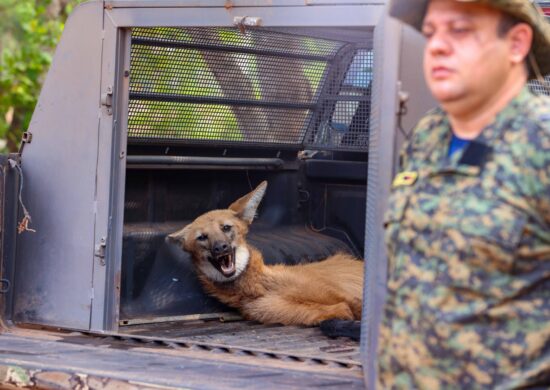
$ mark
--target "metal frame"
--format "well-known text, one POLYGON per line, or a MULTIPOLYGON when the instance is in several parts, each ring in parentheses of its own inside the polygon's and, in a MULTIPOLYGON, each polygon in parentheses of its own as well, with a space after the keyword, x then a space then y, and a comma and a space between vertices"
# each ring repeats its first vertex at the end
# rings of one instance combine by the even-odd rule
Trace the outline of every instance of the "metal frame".
POLYGON ((90 327, 91 309, 93 298, 94 237, 96 210, 101 211, 103 206, 97 202, 97 182, 104 178, 97 176, 98 155, 107 144, 100 146, 101 130, 99 126, 101 114, 100 99, 103 6, 98 2, 81 4, 67 22, 64 33, 57 47, 53 62, 44 84, 28 130, 33 136, 23 151, 22 162, 25 184, 23 199, 32 217, 31 227, 37 232, 25 232, 17 236, 14 285, 13 321, 86 329, 90 327))
MULTIPOLYGON (((231 1, 231 7, 226 7, 227 1, 212 0, 203 2, 183 1, 125 1, 105 2, 104 23, 106 43, 112 41, 116 30, 127 31, 123 49, 119 48, 119 53, 125 52, 125 66, 119 69, 104 63, 113 57, 115 48, 104 49, 103 79, 112 80, 123 77, 124 71, 128 70, 130 45, 129 27, 154 27, 187 26, 214 27, 233 26, 234 17, 242 16, 259 17, 265 27, 306 27, 310 26, 337 27, 363 27, 376 25, 384 8, 383 4, 379 2, 362 1, 340 2, 335 1, 309 2, 290 0, 271 1, 259 0, 231 1)), ((128 96, 121 96, 120 91, 128 91, 128 81, 126 77, 124 82, 118 84, 121 89, 114 91, 114 112, 116 117, 113 126, 119 145, 113 145, 112 153, 111 184, 109 224, 105 257, 107 265, 106 273, 100 267, 94 274, 94 312, 91 323, 91 329, 118 330, 118 304, 120 284, 120 266, 122 247, 122 217, 126 160, 125 151, 127 135, 128 103, 128 96), (103 300, 105 304, 103 316, 101 316, 101 304, 103 300), (99 295, 104 291, 104 296, 99 295)), ((104 237, 98 229, 95 239, 104 237)), ((105 82, 102 91, 109 87, 105 82)))
POLYGON ((218 5, 206 6, 184 1, 168 2, 160 1, 156 2, 127 2, 136 8, 118 8, 122 2, 114 2, 111 10, 107 4, 106 17, 110 18, 113 24, 120 27, 201 26, 233 26, 233 18, 246 16, 261 18, 263 26, 276 27, 340 27, 344 26, 348 27, 376 25, 383 9, 383 3, 377 2, 364 2, 345 5, 337 1, 333 1, 334 6, 308 6, 302 1, 291 1, 292 5, 288 4, 279 6, 269 5, 269 1, 256 1, 257 6, 250 6, 248 1, 248 6, 240 6, 236 5, 226 8, 224 1, 212 1, 218 5), (155 8, 148 8, 153 4, 155 8), (207 11, 208 17, 204 18, 207 11))
POLYGON ((243 106, 258 107, 281 108, 310 109, 314 109, 317 105, 310 103, 293 103, 275 102, 257 101, 245 100, 203 97, 195 96, 191 97, 179 96, 175 96, 163 94, 135 93, 131 93, 130 97, 134 99, 170 102, 191 103, 220 104, 229 104, 243 106))
POLYGON ((164 0, 152 2, 147 0, 104 0, 106 8, 149 8, 153 7, 157 8, 178 7, 199 8, 222 7, 226 8, 251 7, 266 7, 297 6, 301 7, 305 6, 326 5, 384 5, 384 0, 374 1, 370 0, 164 0))
POLYGON ((0 155, 0 330, 2 326, 2 318, 8 319, 12 312, 13 300, 14 263, 16 247, 16 226, 18 219, 18 198, 20 179, 16 170, 10 165, 10 160, 19 162, 19 157, 14 154, 9 155, 0 155))
POLYGON ((405 103, 407 108, 406 113, 401 115, 401 126, 406 133, 410 132, 424 113, 437 105, 424 82, 422 71, 422 57, 417 54, 423 52, 424 40, 420 34, 408 26, 404 26, 389 17, 384 17, 375 30, 375 62, 373 96, 375 96, 371 110, 371 134, 369 146, 369 163, 368 168, 365 271, 364 298, 361 346, 366 388, 375 388, 378 339, 379 330, 386 293, 387 267, 387 255, 384 241, 383 216, 386 209, 392 180, 399 167, 399 152, 405 140, 404 134, 398 131, 398 115, 401 103, 399 99, 400 92, 410 93, 409 98, 405 103))
POLYGON ((396 82, 398 75, 399 53, 394 48, 400 46, 400 27, 394 20, 384 20, 375 28, 375 45, 374 72, 372 96, 376 96, 371 107, 367 198, 365 252, 365 267, 363 313, 361 347, 366 388, 374 388, 378 329, 380 321, 381 307, 384 301, 386 274, 386 255, 383 237, 383 213, 387 205, 390 185, 394 169, 394 145, 397 107, 396 92, 396 82))
MULTIPOLYGON (((15 266, 14 317, 18 321, 86 330, 116 331, 118 327, 124 192, 125 187, 128 107, 130 40, 129 27, 210 26, 232 26, 235 16, 259 17, 265 27, 355 27, 376 26, 385 9, 382 1, 336 0, 177 0, 152 1, 138 0, 114 0, 84 3, 77 8, 69 20, 41 94, 29 130, 34 136, 33 142, 26 147, 23 159, 26 186, 24 198, 38 233, 26 233, 18 237, 15 266)), ((381 221, 396 161, 396 152, 400 140, 396 133, 397 98, 399 89, 397 80, 402 79, 404 85, 420 78, 420 70, 401 63, 406 51, 404 38, 413 33, 402 33, 401 27, 392 19, 376 28, 375 66, 369 159, 367 209, 365 303, 362 350, 366 385, 373 386, 377 329, 385 288, 385 254, 381 221)), ((431 103, 422 91, 414 104, 409 105, 408 121, 416 120, 421 108, 431 103)))
POLYGON ((126 133, 126 126, 128 114, 128 101, 129 80, 128 76, 130 55, 130 29, 119 29, 106 19, 104 27, 110 46, 103 49, 111 50, 103 64, 104 81, 102 87, 104 91, 112 90, 114 99, 111 110, 112 116, 112 122, 107 120, 104 124, 105 136, 104 142, 111 144, 111 148, 105 148, 103 158, 97 158, 105 164, 98 166, 98 177, 105 177, 111 179, 102 181, 101 192, 108 202, 108 208, 103 208, 103 212, 108 211, 108 215, 99 215, 96 224, 96 243, 105 244, 105 262, 94 268, 94 293, 97 289, 97 299, 93 302, 90 329, 117 329, 119 318, 119 300, 121 284, 122 233, 124 204, 127 138, 126 133), (108 84, 112 79, 114 84, 108 84))
POLYGON ((341 27, 375 25, 382 11, 382 4, 362 1, 341 3, 290 1, 254 1, 234 1, 230 8, 225 1, 191 2, 187 1, 89 2, 78 6, 69 19, 46 80, 29 129, 35 136, 22 155, 27 185, 23 196, 31 213, 37 232, 21 234, 17 241, 14 314, 15 321, 84 329, 117 330, 121 256, 127 128, 128 82, 125 72, 128 68, 129 50, 129 27, 166 26, 232 26, 235 16, 249 15, 261 18, 265 26, 276 27, 330 26, 341 27))
POLYGON ((142 38, 134 38, 132 43, 149 46, 176 48, 180 48, 202 50, 208 50, 228 52, 273 56, 285 58, 325 61, 330 61, 334 58, 332 56, 314 55, 287 53, 282 53, 278 51, 270 50, 262 50, 254 48, 247 48, 216 45, 202 44, 197 44, 181 42, 163 42, 159 41, 153 42, 151 40, 142 38))

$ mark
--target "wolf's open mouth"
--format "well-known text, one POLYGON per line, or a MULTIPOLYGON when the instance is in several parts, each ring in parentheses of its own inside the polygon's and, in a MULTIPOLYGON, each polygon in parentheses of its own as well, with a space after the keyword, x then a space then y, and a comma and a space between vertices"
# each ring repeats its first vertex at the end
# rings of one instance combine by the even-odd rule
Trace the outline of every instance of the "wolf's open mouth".
POLYGON ((208 259, 212 265, 222 273, 226 277, 230 277, 234 275, 236 271, 235 256, 235 249, 230 249, 229 251, 220 255, 216 257, 209 257, 208 259))

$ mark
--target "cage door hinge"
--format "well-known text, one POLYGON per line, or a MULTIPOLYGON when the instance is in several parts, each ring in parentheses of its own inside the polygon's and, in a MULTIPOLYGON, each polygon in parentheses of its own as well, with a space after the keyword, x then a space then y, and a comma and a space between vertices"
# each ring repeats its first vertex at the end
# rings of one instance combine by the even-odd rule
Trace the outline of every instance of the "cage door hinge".
POLYGON ((110 116, 112 113, 112 104, 113 90, 112 86, 108 85, 106 89, 106 92, 101 95, 101 102, 102 106, 105 106, 107 112, 110 116))
POLYGON ((105 264, 106 241, 106 237, 101 237, 100 241, 95 245, 95 247, 94 256, 98 258, 101 265, 104 266, 105 264))

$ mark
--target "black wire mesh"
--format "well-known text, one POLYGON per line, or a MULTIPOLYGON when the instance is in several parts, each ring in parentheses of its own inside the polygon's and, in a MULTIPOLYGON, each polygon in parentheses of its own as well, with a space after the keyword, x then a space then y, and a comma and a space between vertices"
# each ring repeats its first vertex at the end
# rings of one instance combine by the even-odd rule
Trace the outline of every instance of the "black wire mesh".
POLYGON ((215 140, 224 142, 284 144, 301 144, 303 138, 304 126, 308 119, 309 111, 304 109, 298 110, 291 110, 263 107, 257 107, 233 105, 171 102, 140 100, 131 100, 129 107, 129 130, 131 137, 144 139, 151 138, 170 140, 187 140, 193 143, 210 143, 215 140))
POLYGON ((305 144, 310 148, 357 151, 367 151, 369 131, 369 123, 371 103, 371 85, 373 74, 373 66, 374 54, 372 49, 360 49, 343 56, 342 58, 332 71, 334 75, 325 87, 327 92, 323 97, 318 117, 311 124, 305 144))
POLYGON ((537 80, 533 80, 529 81, 528 85, 532 92, 539 95, 543 95, 550 96, 550 75, 546 75, 544 78, 545 82, 544 84, 537 80))
POLYGON ((131 93, 177 95, 182 96, 227 98, 278 103, 311 103, 318 94, 318 87, 326 68, 326 61, 309 61, 305 63, 301 59, 278 57, 265 57, 258 59, 256 54, 219 52, 208 50, 146 46, 135 45, 133 49, 132 76, 130 83, 131 93), (297 83, 292 89, 284 88, 297 83), (151 65, 158 64, 157 68, 151 65))
POLYGON ((330 64, 344 43, 335 41, 260 30, 248 30, 243 34, 238 29, 224 28, 134 28, 132 32, 128 129, 129 141, 150 141, 198 143, 235 144, 301 145, 319 98, 330 64))
POLYGON ((336 41, 282 33, 264 30, 247 29, 244 34, 238 28, 225 28, 194 27, 190 28, 133 28, 132 33, 133 42, 149 42, 155 45, 167 44, 171 46, 175 44, 190 47, 194 46, 202 48, 206 46, 212 46, 218 49, 222 47, 229 51, 233 49, 237 51, 250 50, 285 55, 294 55, 299 57, 312 56, 331 58, 337 53, 342 43, 336 41))

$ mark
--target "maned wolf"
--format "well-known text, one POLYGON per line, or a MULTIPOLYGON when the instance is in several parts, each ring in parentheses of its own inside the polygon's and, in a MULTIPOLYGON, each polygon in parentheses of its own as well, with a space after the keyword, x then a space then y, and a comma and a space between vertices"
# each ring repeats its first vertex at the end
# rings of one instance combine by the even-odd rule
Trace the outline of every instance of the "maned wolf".
POLYGON ((343 253, 336 254, 320 262, 298 265, 265 265, 261 253, 245 241, 248 228, 255 216, 257 208, 264 195, 267 185, 265 180, 253 191, 231 204, 228 209, 210 211, 200 216, 182 229, 168 236, 169 240, 176 241, 185 250, 190 253, 199 278, 206 291, 224 303, 239 310, 245 318, 265 323, 279 323, 287 325, 315 325, 325 320, 332 319, 352 320, 361 318, 363 275, 363 262, 343 253))

